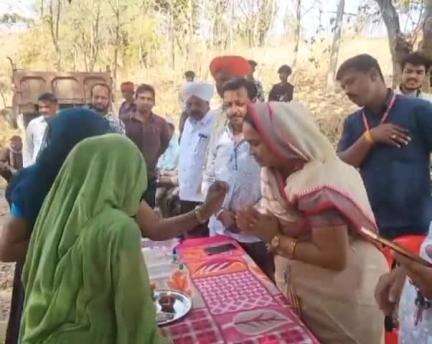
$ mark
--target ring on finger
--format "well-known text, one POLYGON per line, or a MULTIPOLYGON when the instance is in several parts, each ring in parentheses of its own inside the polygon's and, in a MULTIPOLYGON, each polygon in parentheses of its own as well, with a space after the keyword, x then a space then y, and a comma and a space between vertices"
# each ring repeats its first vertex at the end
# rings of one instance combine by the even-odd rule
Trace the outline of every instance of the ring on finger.
POLYGON ((396 133, 395 135, 394 133, 391 137, 392 139, 396 139, 397 137, 396 133))

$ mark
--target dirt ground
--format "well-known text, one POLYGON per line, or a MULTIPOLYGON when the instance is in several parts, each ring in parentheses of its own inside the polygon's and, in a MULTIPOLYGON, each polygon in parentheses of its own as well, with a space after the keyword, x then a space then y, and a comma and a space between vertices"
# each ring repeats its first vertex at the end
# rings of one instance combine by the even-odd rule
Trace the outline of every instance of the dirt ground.
MULTIPOLYGON (((12 289, 14 266, 14 264, 8 263, 0 263, 0 341, 3 342, 5 328, 7 323, 10 306, 10 302, 12 289)), ((8 213, 8 206, 4 196, 5 187, 0 181, 0 229, 5 221, 8 213)))

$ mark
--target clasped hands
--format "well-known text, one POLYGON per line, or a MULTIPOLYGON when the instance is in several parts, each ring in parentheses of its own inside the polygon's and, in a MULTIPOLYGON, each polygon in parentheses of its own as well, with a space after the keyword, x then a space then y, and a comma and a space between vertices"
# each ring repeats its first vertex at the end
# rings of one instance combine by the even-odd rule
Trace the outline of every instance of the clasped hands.
POLYGON ((218 220, 221 221, 225 228, 233 232, 239 232, 260 237, 263 241, 270 242, 274 236, 279 233, 279 223, 277 218, 272 214, 265 214, 261 213, 252 206, 248 206, 236 212, 225 209, 218 215, 218 220))

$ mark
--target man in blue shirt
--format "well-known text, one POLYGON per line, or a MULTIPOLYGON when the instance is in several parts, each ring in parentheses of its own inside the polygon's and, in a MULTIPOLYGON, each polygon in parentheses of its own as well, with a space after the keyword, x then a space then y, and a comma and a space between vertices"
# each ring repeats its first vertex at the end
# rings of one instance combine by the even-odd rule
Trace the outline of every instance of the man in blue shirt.
POLYGON ((349 99, 362 108, 349 116, 345 120, 343 132, 338 148, 339 155, 341 159, 359 169, 364 181, 372 208, 375 214, 381 235, 391 239, 406 234, 425 234, 432 219, 432 204, 429 165, 429 157, 432 150, 432 105, 424 100, 398 95, 387 88, 377 60, 367 54, 356 56, 344 62, 338 70, 337 78, 349 99))

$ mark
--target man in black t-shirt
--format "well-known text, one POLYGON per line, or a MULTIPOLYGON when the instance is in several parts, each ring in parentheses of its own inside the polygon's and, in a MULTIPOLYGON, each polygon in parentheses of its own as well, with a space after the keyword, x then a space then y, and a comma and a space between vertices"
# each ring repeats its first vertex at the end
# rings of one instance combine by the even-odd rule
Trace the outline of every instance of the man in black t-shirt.
POLYGON ((269 101, 289 102, 293 99, 293 95, 294 87, 291 83, 288 82, 288 77, 292 74, 292 69, 287 65, 282 65, 278 70, 279 77, 281 81, 280 83, 273 85, 273 86, 269 94, 269 101))

